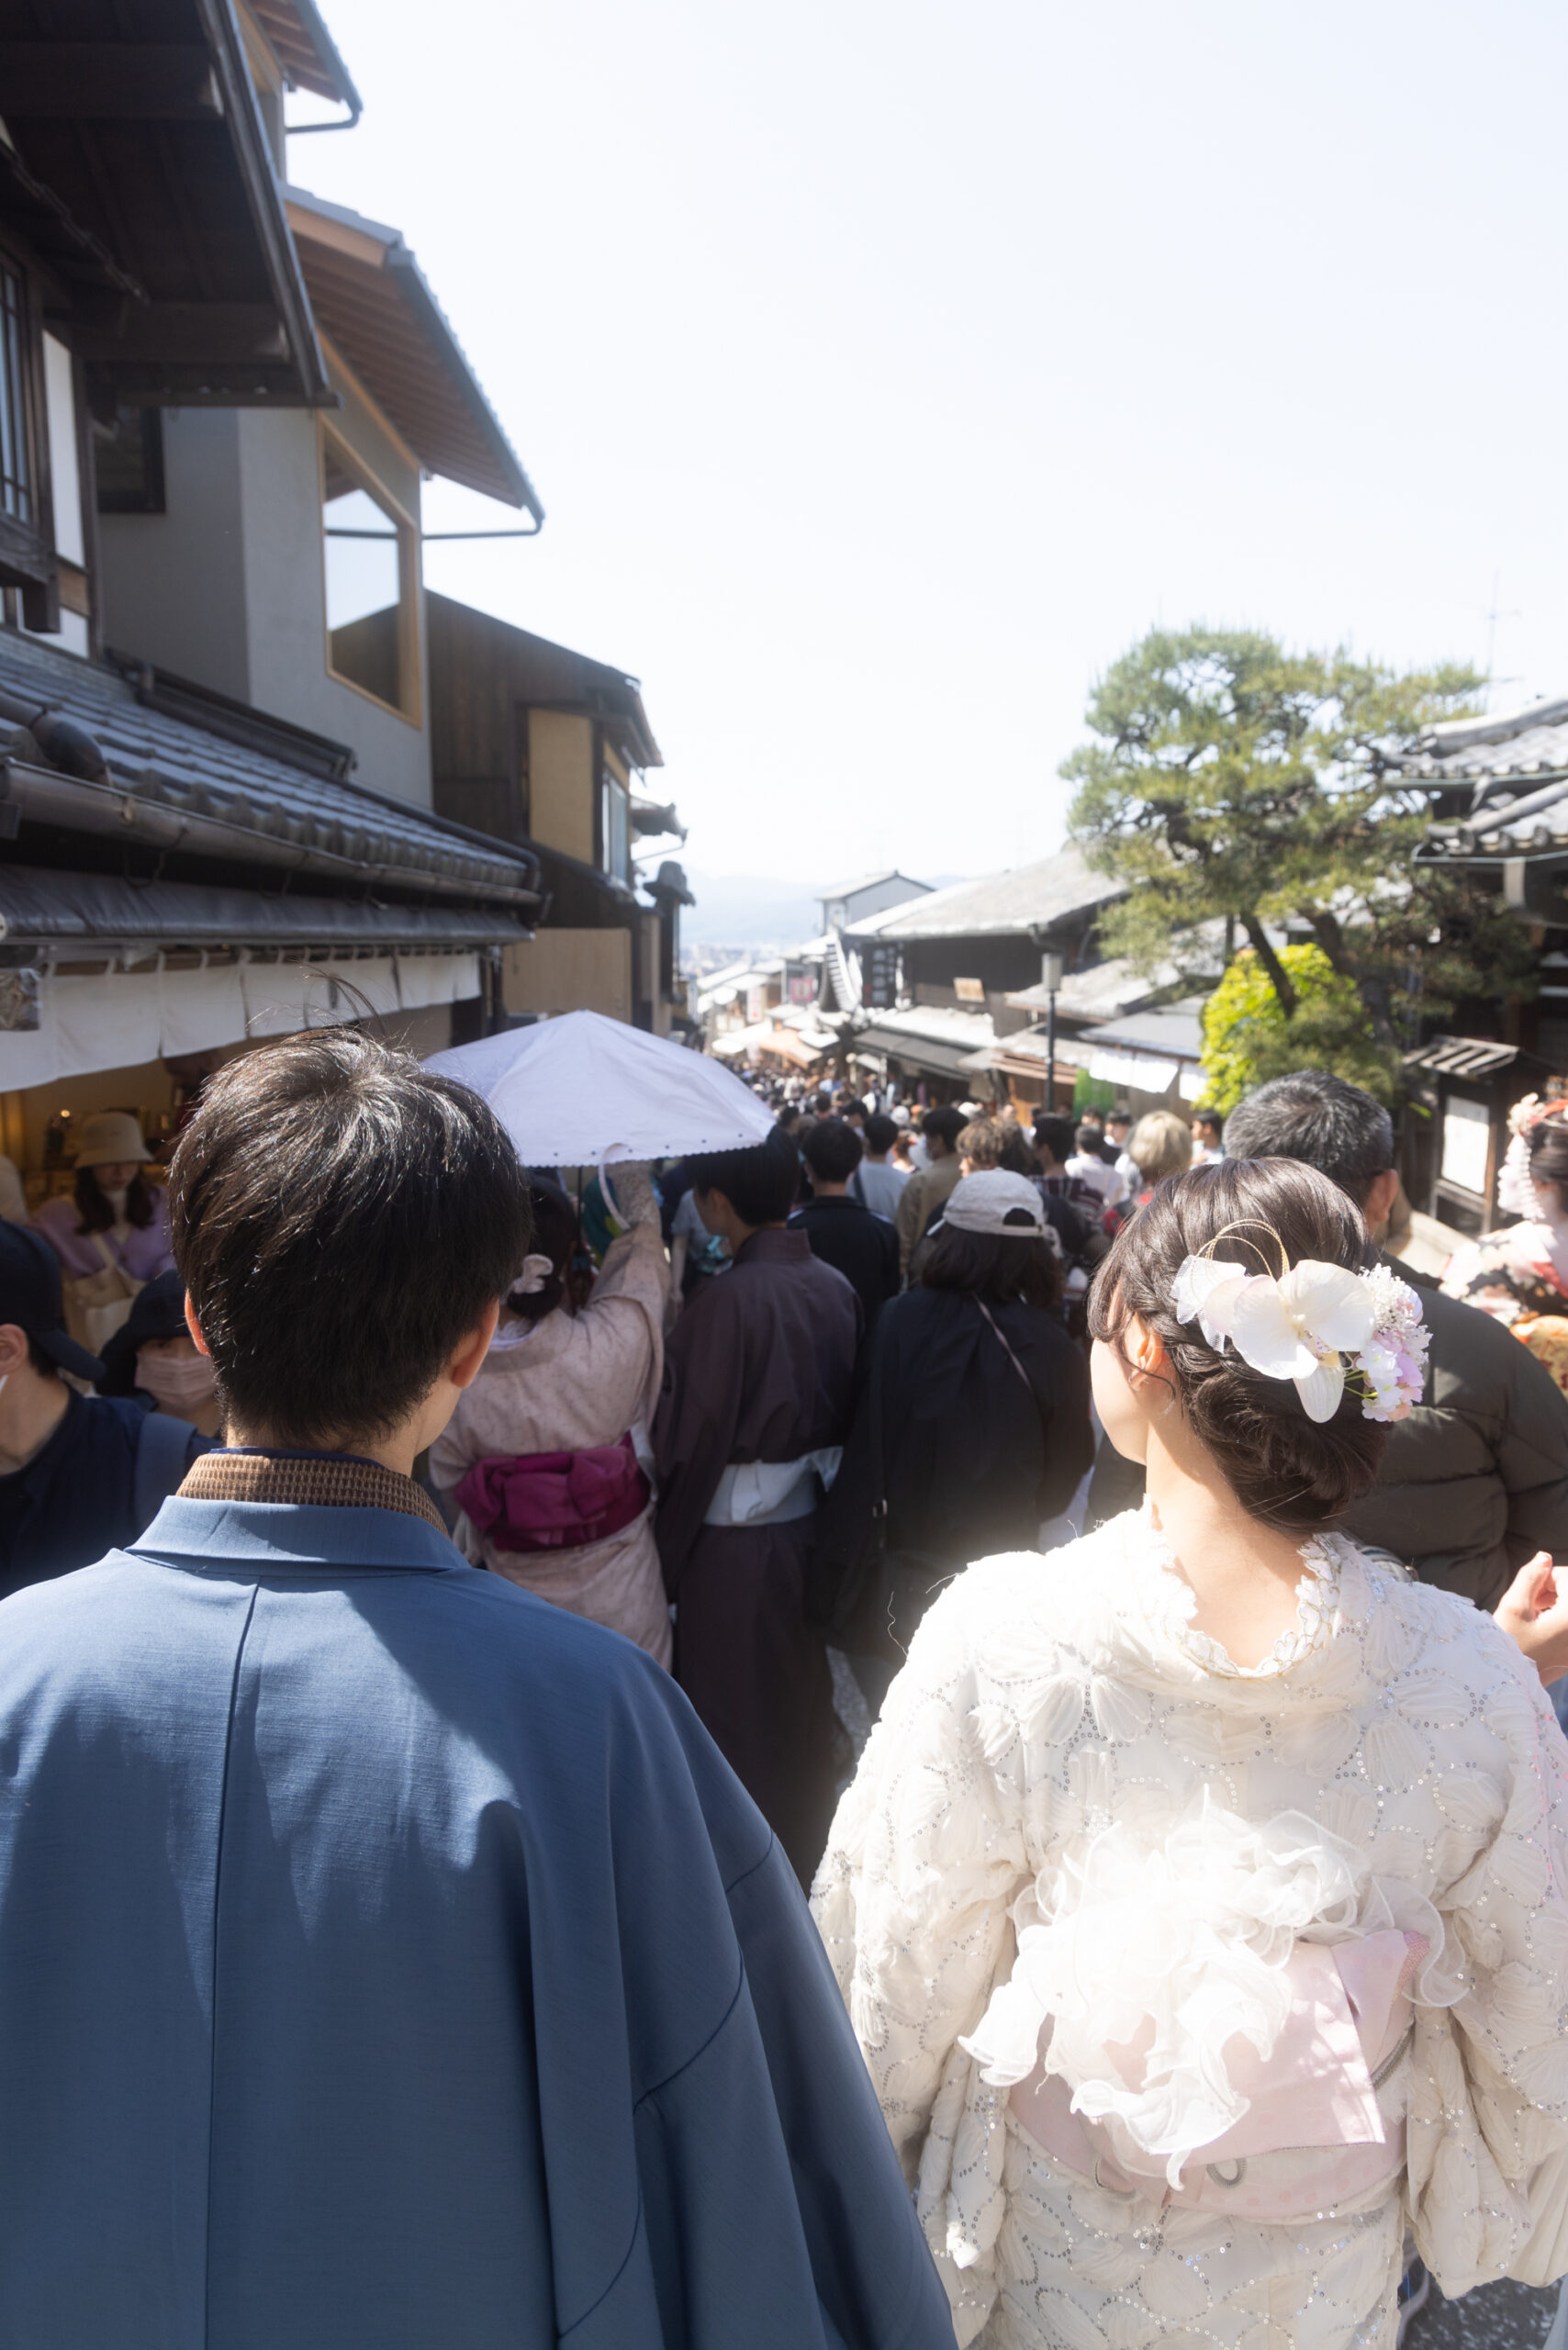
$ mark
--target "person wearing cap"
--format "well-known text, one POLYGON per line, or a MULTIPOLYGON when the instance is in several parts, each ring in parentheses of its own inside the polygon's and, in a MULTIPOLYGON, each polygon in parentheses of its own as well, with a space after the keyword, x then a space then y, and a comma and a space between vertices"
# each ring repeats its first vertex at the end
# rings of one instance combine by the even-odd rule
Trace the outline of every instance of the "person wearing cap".
POLYGON ((136 1539, 208 1441, 180 1419, 154 1418, 134 1399, 85 1396, 66 1382, 62 1371, 94 1382, 104 1375, 104 1364, 69 1337, 62 1322, 60 1267, 49 1246, 33 1231, 0 1222, 0 1596, 73 1571, 136 1539))
POLYGON ((1061 1272, 1039 1192, 1031 1178, 996 1168, 961 1179, 915 1259, 913 1285, 883 1309, 870 1350, 868 1371, 840 1472, 824 1508, 823 1552, 834 1637, 847 1649, 869 1701, 877 1705, 935 1587, 974 1559, 1037 1547, 1043 1522, 1064 1511, 1092 1460, 1087 1360, 1060 1318, 1061 1272))
POLYGON ((162 1188, 149 1183, 143 1170, 150 1158, 137 1120, 130 1113, 109 1111, 84 1117, 74 1140, 75 1181, 72 1196, 50 1200, 32 1220, 56 1254, 65 1279, 90 1279, 116 1268, 129 1284, 140 1285, 173 1268, 166 1204, 162 1188))
POLYGON ((189 1333, 185 1312, 185 1284, 173 1270, 148 1282, 138 1293, 126 1322, 102 1347, 103 1375, 96 1382, 99 1396, 135 1398, 148 1408, 186 1422, 206 1437, 217 1438, 221 1424, 211 1360, 196 1348, 189 1333))

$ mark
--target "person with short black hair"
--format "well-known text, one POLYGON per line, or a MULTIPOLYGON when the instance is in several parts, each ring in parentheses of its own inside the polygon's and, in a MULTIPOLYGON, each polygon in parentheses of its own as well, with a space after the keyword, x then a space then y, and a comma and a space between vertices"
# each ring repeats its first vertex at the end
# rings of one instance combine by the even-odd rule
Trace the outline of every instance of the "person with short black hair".
POLYGON ((895 1218, 903 1277, 908 1280, 913 1255, 936 1208, 943 1204, 963 1174, 958 1143, 969 1122, 963 1111, 953 1105, 941 1105, 927 1112, 921 1122, 921 1133, 928 1155, 927 1163, 907 1183, 896 1208, 895 1218))
POLYGON ((1232 1158, 1169 1179, 1120 1232, 1092 1298, 1093 1399, 1112 1440, 1148 1468, 1148 1503, 1045 1558, 1016 1551, 971 1564, 929 1608, 836 1818, 812 1905, 951 2295, 958 2337, 1025 2350, 1202 2337, 1215 2350, 1249 2350, 1273 2333, 1297 2350, 1394 2344, 1406 2228, 1450 2296, 1503 2275, 1544 2287, 1568 2268, 1568 2140, 1560 2058, 1568 1894, 1548 1855, 1568 1844, 1568 1756, 1549 1707, 1496 1628, 1339 1531, 1420 1382, 1420 1302, 1375 1259, 1352 1201, 1306 1165, 1232 1158))
POLYGON ((667 1676, 635 1645, 465 1562, 410 1471, 487 1356, 500 1304, 531 1252, 528 1181, 507 1136, 479 1097, 368 1036, 340 1029, 266 1045, 215 1075, 174 1157, 170 1219, 196 1342, 211 1353, 232 1444, 203 1457, 134 1546, 0 1607, 0 2340, 139 2350, 200 2343, 314 2350, 554 2350, 558 2344, 668 2350, 672 2342, 952 2345, 946 2312, 856 2049, 784 1855, 667 1676))
POLYGON ((814 1255, 844 1274, 860 1299, 866 1337, 873 1331, 882 1306, 900 1291, 900 1264, 897 1237, 892 1224, 852 1195, 852 1181, 861 1169, 862 1150, 859 1134, 842 1118, 819 1122, 803 1145, 803 1155, 812 1181, 812 1195, 789 1217, 788 1229, 804 1232, 814 1255))
POLYGON ((901 1128, 890 1115, 878 1112, 868 1118, 864 1132, 865 1156, 850 1183, 850 1193, 878 1214, 892 1221, 910 1171, 890 1157, 899 1139, 901 1128))
POLYGON ((25 1227, 0 1221, 0 1597, 79 1568, 136 1539, 207 1442, 186 1419, 152 1415, 132 1396, 84 1395, 68 1383, 64 1372, 89 1382, 103 1379, 106 1366, 69 1336, 64 1325, 59 1260, 41 1237, 25 1227))
MULTIPOLYGON (((794 1145, 776 1129, 762 1145, 692 1158, 693 1197, 706 1226, 729 1245, 731 1271, 697 1291, 666 1343, 664 1386, 652 1436, 658 1487, 655 1531, 668 1592, 676 1606, 675 1675, 807 1883, 825 1839, 834 1781, 833 1695, 823 1638, 806 1615, 806 1585, 820 1546, 820 1498, 835 1472, 849 1418, 864 1315, 850 1281, 814 1254, 805 1231, 786 1229, 799 1172, 794 1145)), ((814 1122, 806 1147, 836 1122, 814 1122)))
POLYGON ((1212 1109, 1200 1109, 1193 1113, 1191 1122, 1191 1133, 1193 1146, 1193 1163, 1196 1165, 1219 1163, 1226 1155, 1224 1140, 1224 1123, 1219 1113, 1212 1109))

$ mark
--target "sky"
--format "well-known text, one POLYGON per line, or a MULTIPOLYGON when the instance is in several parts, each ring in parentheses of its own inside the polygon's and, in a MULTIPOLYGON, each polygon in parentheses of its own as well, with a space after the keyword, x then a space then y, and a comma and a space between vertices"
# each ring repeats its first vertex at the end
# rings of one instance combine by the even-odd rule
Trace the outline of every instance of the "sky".
MULTIPOLYGON (((405 232, 547 509, 540 539, 427 548, 427 584, 636 675, 666 765, 649 785, 679 807, 695 867, 812 884, 875 867, 976 874, 1047 855, 1062 840, 1069 793, 1058 778, 1095 677, 1152 625, 1244 625, 1403 665, 1493 656, 1492 709, 1568 689, 1567 310, 1561 298, 1568 9, 1530 0, 798 0, 789 10, 697 0, 323 0, 323 12, 366 105, 355 130, 290 141, 291 175, 405 232)), ((507 511, 438 481, 426 487, 426 529, 506 526, 507 511)))

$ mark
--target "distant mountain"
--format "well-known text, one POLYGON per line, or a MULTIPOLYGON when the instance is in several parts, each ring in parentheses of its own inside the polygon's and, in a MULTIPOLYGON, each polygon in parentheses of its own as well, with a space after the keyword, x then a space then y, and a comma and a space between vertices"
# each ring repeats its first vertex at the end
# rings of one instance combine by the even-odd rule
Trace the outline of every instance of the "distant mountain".
POLYGON ((732 946, 740 950, 793 944, 813 935, 820 921, 820 908, 808 885, 782 882, 776 877, 711 875, 687 867, 688 884, 698 902, 681 913, 682 944, 732 946))
MULTIPOLYGON (((681 934, 684 946, 726 946, 741 950, 794 945, 814 934, 820 921, 820 902, 809 885, 782 882, 775 877, 708 874, 687 867, 687 879, 698 903, 682 913, 681 934)), ((934 886, 944 886, 958 876, 929 877, 934 886)), ((830 873, 823 878, 829 886, 836 876, 830 873)))

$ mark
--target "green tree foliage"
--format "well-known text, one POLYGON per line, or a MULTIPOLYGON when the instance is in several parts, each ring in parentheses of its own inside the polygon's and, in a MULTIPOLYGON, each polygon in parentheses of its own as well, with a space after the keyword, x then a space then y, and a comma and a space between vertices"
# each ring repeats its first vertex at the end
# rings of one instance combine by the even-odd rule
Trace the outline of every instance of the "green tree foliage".
POLYGON ((1278 957, 1295 995, 1295 1011, 1287 1018, 1269 973, 1251 948, 1241 950, 1204 1005, 1202 1065, 1208 1083, 1201 1103, 1226 1116, 1257 1085, 1303 1067, 1327 1069, 1389 1102, 1394 1097, 1397 1056, 1377 1046, 1355 981, 1336 971, 1320 947, 1305 943, 1283 946, 1278 957))
POLYGON ((1332 970, 1357 989, 1372 1041, 1387 1056, 1407 1041, 1420 1012, 1442 1012, 1457 996, 1501 992, 1524 979, 1530 963, 1527 934, 1488 894, 1449 868, 1411 865, 1428 820, 1428 800, 1386 766, 1385 752, 1470 706, 1483 681, 1473 670, 1451 665, 1404 674, 1338 653, 1292 655, 1262 632, 1155 630, 1112 667, 1092 692, 1086 719, 1095 739, 1070 755, 1060 773, 1077 786, 1070 829, 1093 866, 1126 880, 1130 892, 1102 918, 1103 945, 1146 967, 1189 953, 1193 926, 1219 919, 1248 942, 1287 1023, 1301 1011, 1300 990, 1265 928, 1305 925, 1332 970))

